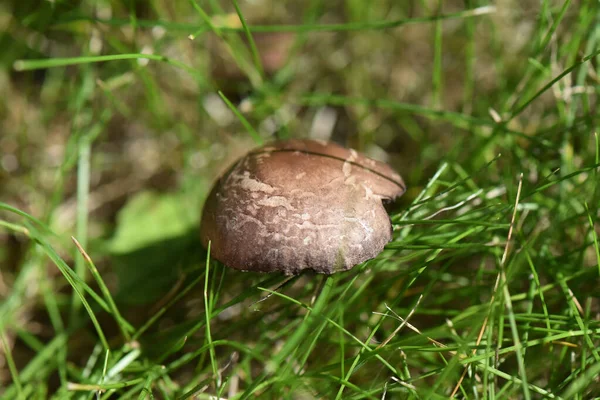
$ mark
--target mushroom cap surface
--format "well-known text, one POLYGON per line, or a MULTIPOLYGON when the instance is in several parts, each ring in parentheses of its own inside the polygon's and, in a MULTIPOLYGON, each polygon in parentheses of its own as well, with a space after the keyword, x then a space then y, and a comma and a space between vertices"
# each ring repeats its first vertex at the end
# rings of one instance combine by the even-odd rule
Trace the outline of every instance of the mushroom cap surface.
POLYGON ((404 181, 390 166, 333 143, 311 140, 294 139, 275 142, 254 150, 242 158, 216 182, 204 206, 200 232, 202 244, 206 247, 211 240, 211 256, 228 266, 240 270, 266 272, 280 271, 290 276, 308 270, 328 274, 346 270, 377 255, 392 238, 392 226, 382 201, 393 200, 405 192, 404 181))

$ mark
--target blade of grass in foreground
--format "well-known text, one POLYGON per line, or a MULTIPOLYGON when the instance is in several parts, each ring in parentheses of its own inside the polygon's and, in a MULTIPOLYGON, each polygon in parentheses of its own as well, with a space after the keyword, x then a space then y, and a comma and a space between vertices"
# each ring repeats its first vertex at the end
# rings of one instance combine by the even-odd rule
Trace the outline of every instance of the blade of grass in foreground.
MULTIPOLYGON (((94 125, 92 129, 92 133, 88 135, 80 135, 77 145, 77 187, 76 198, 77 202, 76 211, 76 229, 77 235, 83 243, 83 246, 87 247, 89 204, 88 203, 90 186, 91 152, 92 143, 96 136, 104 129, 104 121, 94 125)), ((84 82, 79 90, 81 101, 77 101, 77 109, 76 113, 80 114, 84 106, 91 96, 91 90, 85 89, 91 86, 90 83, 93 78, 89 68, 84 68, 83 77, 84 82)), ((84 260, 82 254, 76 252, 75 259, 75 272, 84 282, 86 279, 86 272, 84 260)), ((76 293, 72 292, 70 315, 69 323, 74 323, 78 317, 81 303, 78 300, 76 293)))
POLYGON ((12 353, 7 340, 4 332, 0 329, 0 344, 2 345, 3 353, 5 356, 6 362, 12 378, 18 399, 25 399, 25 395, 24 395, 20 377, 12 356, 12 353))
MULTIPOLYGON (((250 32, 294 32, 299 33, 322 32, 341 32, 350 31, 383 30, 398 28, 406 25, 430 23, 446 20, 470 18, 496 13, 496 8, 493 4, 480 7, 451 13, 429 16, 399 19, 390 21, 375 21, 331 24, 268 25, 261 25, 249 26, 250 32)), ((199 29, 197 24, 190 24, 161 21, 146 20, 138 19, 136 24, 141 27, 162 27, 170 30, 187 31, 196 31, 196 35, 213 30, 207 25, 199 29)), ((59 20, 55 25, 63 24, 78 21, 87 21, 115 26, 127 26, 131 24, 131 20, 115 18, 107 19, 96 18, 85 15, 79 15, 59 20)), ((225 27, 218 27, 223 32, 244 32, 244 27, 225 27)))
MULTIPOLYGON (((53 286, 50 281, 44 280, 40 283, 42 290, 45 306, 53 328, 55 336, 64 335, 66 331, 66 327, 62 319, 59 305, 56 297, 53 291, 53 286)), ((59 376, 62 385, 66 384, 68 380, 67 363, 67 349, 64 347, 59 350, 56 359, 59 376)), ((43 257, 42 252, 37 249, 36 256, 43 257)), ((36 350, 36 352, 42 351, 42 348, 36 350)))
POLYGON ((32 232, 32 236, 46 254, 58 268, 69 283, 74 291, 76 292, 97 332, 100 340, 105 350, 110 352, 110 348, 102 329, 92 309, 80 288, 80 283, 85 283, 82 281, 77 282, 72 275, 74 272, 56 252, 50 244, 41 236, 33 225, 29 224, 28 229, 32 232))
MULTIPOLYGON (((36 224, 42 229, 44 233, 55 235, 52 231, 45 223, 29 214, 14 207, 6 203, 0 201, 0 209, 2 209, 10 212, 25 218, 30 221, 36 224)), ((24 233, 29 237, 29 231, 25 229, 24 233)), ((12 226, 12 224, 9 225, 12 226)))
POLYGON ((259 289, 263 290, 275 296, 279 297, 304 308, 312 314, 309 314, 319 318, 324 318, 327 322, 337 329, 363 349, 365 351, 372 352, 377 359, 387 368, 393 373, 397 373, 396 369, 387 361, 382 357, 367 344, 354 335, 349 331, 327 316, 322 314, 323 313, 317 314, 313 313, 314 308, 311 307, 291 297, 276 291, 275 291, 261 287, 259 289))
MULTIPOLYGON (((5 203, 0 202, 0 209, 4 209, 27 219, 24 226, 28 233, 28 236, 39 244, 48 243, 43 237, 42 232, 47 235, 55 236, 54 232, 42 222, 32 216, 5 203), (34 224, 40 225, 41 231, 34 224)), ((84 290, 106 311, 110 313, 111 311, 105 301, 95 292, 63 261, 63 264, 66 268, 64 272, 66 273, 84 290)), ((0 317, 2 314, 2 309, 0 305, 0 317)), ((0 318, 0 326, 4 322, 0 318)), ((19 277, 28 275, 21 274, 19 277)), ((5 302, 4 304, 9 304, 5 302)))
MULTIPOLYGON (((262 74, 260 73, 261 69, 254 70, 251 63, 247 59, 245 56, 245 52, 246 48, 243 44, 239 37, 233 36, 227 36, 223 34, 224 30, 220 25, 214 24, 211 18, 195 0, 190 0, 191 4, 203 20, 208 28, 226 45, 227 49, 237 65, 245 74, 251 82, 253 87, 258 87, 262 85, 262 74)), ((188 36, 188 37, 193 40, 204 31, 200 30, 188 36)), ((245 24, 245 23, 242 18, 242 23, 245 24)))
MULTIPOLYGON (((442 105, 443 90, 442 73, 443 70, 442 65, 442 53, 443 45, 442 47, 443 36, 442 34, 443 20, 436 20, 434 27, 434 42, 433 46, 434 50, 433 68, 432 75, 432 99, 431 101, 433 108, 440 109, 442 105)), ((442 8, 443 0, 438 0, 437 9, 439 13, 442 8)))
POLYGON ((512 239, 513 229, 515 229, 515 222, 522 189, 523 178, 523 174, 521 173, 517 190, 516 198, 507 238, 506 245, 500 263, 500 283, 502 288, 504 300, 504 305, 506 308, 514 344, 516 349, 516 356, 520 374, 524 398, 527 400, 531 398, 526 372, 525 363, 521 343, 510 294, 507 277, 507 268, 506 263, 509 252, 512 239))
POLYGON ((252 35, 246 22, 246 19, 243 15, 240 8, 237 0, 232 0, 234 6, 237 14, 240 20, 247 39, 249 44, 253 60, 256 68, 263 80, 265 74, 257 47, 252 35))
POLYGON ((576 398, 574 397, 588 388, 596 382, 600 373, 600 361, 592 365, 577 378, 572 382, 562 395, 562 398, 567 399, 576 398))
MULTIPOLYGON (((48 373, 48 368, 53 368, 55 361, 56 353, 66 345, 68 336, 66 333, 54 337, 20 372, 20 380, 25 384, 33 380, 38 379, 48 373)), ((3 394, 4 398, 11 399, 16 396, 17 387, 13 384, 12 386, 9 386, 3 394)))
POLYGON ((241 113, 227 98, 220 90, 218 93, 221 98, 240 121, 257 144, 263 144, 263 139, 255 130, 245 117, 241 113))
POLYGON ((207 248, 207 254, 205 264, 205 278, 203 295, 204 299, 205 313, 205 320, 206 324, 205 326, 206 340, 209 347, 209 354, 216 391, 219 391, 221 385, 221 381, 217 363, 215 350, 212 344, 212 340, 210 318, 212 314, 213 304, 209 300, 208 292, 209 290, 210 255, 211 243, 209 240, 207 248))
POLYGON ((590 226, 590 231, 593 239, 595 252, 596 254, 596 259, 598 271, 599 277, 600 275, 600 247, 598 239, 598 236, 594 227, 594 222, 592 216, 590 212, 589 207, 587 202, 585 202, 585 206, 590 226))
POLYGON ((13 67, 16 71, 25 71, 66 66, 101 62, 136 59, 142 60, 144 59, 164 62, 187 72, 194 77, 199 77, 198 72, 192 67, 186 64, 163 55, 151 54, 133 53, 131 54, 121 54, 94 56, 59 58, 28 60, 18 60, 14 62, 13 67))
POLYGON ((563 78, 575 70, 581 65, 592 60, 597 56, 600 55, 600 49, 594 52, 585 56, 579 61, 567 68, 545 85, 537 92, 528 99, 522 104, 513 109, 510 113, 510 115, 505 122, 509 122, 523 112, 530 104, 563 78))
POLYGON ((88 266, 92 275, 96 281, 116 321, 125 341, 128 342, 132 339, 129 333, 134 328, 123 318, 116 305, 108 288, 104 282, 95 265, 90 256, 85 251, 79 242, 73 237, 71 237, 72 240, 88 266))
MULTIPOLYGON (((305 339, 315 320, 316 316, 320 314, 325 306, 330 292, 333 285, 333 278, 327 277, 324 285, 314 307, 305 318, 299 328, 288 339, 281 350, 270 360, 265 367, 265 371, 256 379, 252 383, 244 392, 241 398, 246 399, 253 395, 258 386, 278 369, 283 361, 294 352, 302 340, 305 339)), ((276 291, 272 294, 278 294, 276 291)))
POLYGON ((460 128, 470 129, 474 126, 486 126, 493 127, 500 130, 505 133, 511 134, 548 148, 552 148, 552 142, 545 139, 509 129, 505 124, 500 125, 492 119, 482 118, 456 112, 430 108, 421 105, 401 102, 385 99, 373 99, 352 97, 315 92, 299 96, 295 102, 300 105, 315 106, 329 105, 342 106, 360 105, 413 113, 417 115, 422 115, 428 118, 444 120, 449 122, 460 128))

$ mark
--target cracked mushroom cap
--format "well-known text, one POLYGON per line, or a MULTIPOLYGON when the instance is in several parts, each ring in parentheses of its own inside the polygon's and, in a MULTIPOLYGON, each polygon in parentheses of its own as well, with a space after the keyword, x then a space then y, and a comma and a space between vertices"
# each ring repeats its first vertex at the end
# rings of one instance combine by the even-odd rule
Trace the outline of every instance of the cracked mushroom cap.
POLYGON ((401 177, 386 164, 371 159, 355 151, 332 143, 310 140, 286 140, 272 143, 252 151, 242 158, 223 176, 216 182, 204 206, 201 224, 201 240, 205 248, 211 240, 211 256, 229 267, 245 271, 280 272, 290 275, 309 270, 326 274, 347 270, 358 264, 375 257, 393 237, 391 223, 382 201, 391 201, 405 192, 405 185, 401 177))

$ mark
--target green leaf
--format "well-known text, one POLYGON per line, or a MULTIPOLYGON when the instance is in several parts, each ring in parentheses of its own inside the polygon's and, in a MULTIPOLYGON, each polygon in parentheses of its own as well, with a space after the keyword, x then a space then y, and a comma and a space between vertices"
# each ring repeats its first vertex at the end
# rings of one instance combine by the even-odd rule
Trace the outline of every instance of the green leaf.
POLYGON ((118 215, 116 232, 109 244, 119 282, 119 288, 116 298, 116 302, 132 304, 144 304, 155 301, 171 289, 177 280, 182 276, 186 265, 190 263, 196 250, 201 248, 197 226, 200 218, 200 208, 197 201, 183 194, 161 194, 150 192, 143 192, 133 198, 118 215))
POLYGON ((200 210, 196 202, 181 194, 161 194, 150 192, 142 192, 134 197, 120 212, 117 219, 117 229, 115 235, 109 243, 109 250, 114 254, 123 254, 132 252, 159 242, 181 236, 195 227, 199 224, 200 210))

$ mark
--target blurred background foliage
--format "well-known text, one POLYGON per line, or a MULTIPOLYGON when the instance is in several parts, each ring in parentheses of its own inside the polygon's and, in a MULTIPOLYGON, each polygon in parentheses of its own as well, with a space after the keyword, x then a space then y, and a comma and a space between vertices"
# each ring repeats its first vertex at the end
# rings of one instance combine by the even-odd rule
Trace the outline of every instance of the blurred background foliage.
MULTIPOLYGON (((553 187, 550 194, 534 191, 559 169, 564 177, 598 161, 594 134, 598 124, 598 56, 581 60, 598 49, 600 34, 599 6, 597 1, 429 0, 240 1, 240 10, 253 31, 261 62, 256 63, 233 2, 210 0, 195 3, 188 1, 71 1, 7 0, 0 7, 0 200, 45 222, 53 233, 47 237, 68 264, 84 265, 69 237, 74 234, 84 245, 133 326, 142 325, 169 298, 203 268, 196 235, 202 202, 213 181, 231 162, 259 142, 288 137, 328 138, 391 164, 404 178, 409 188, 392 217, 400 224, 400 212, 415 200, 443 165, 451 165, 452 175, 441 179, 445 187, 463 183, 465 197, 483 186, 491 199, 500 198, 510 206, 514 201, 519 173, 523 171, 531 206, 541 224, 533 224, 526 234, 538 235, 560 216, 537 255, 545 260, 577 254, 574 264, 547 267, 571 272, 594 263, 595 253, 589 242, 590 229, 582 202, 570 207, 569 191, 598 210, 598 193, 591 179, 553 187), (74 57, 81 61, 53 68, 38 68, 25 60, 49 60, 74 57), (258 133, 254 138, 217 93, 221 91, 258 133), (160 56, 161 61, 136 57, 99 62, 95 57, 139 53, 160 56)), ((57 332, 43 297, 52 292, 63 317, 71 296, 70 286, 24 235, 0 230, 0 299, 5 299, 2 324, 22 333, 8 336, 18 368, 23 368, 36 352, 23 336, 47 343, 57 332)), ((496 276, 483 271, 495 261, 472 250, 448 256, 455 275, 435 275, 443 282, 453 282, 466 291, 449 300, 438 296, 428 306, 460 310, 480 300, 484 304, 496 276), (470 277, 477 276, 486 296, 474 291, 470 277)), ((377 310, 389 296, 415 296, 423 286, 406 291, 404 280, 384 282, 402 265, 411 274, 428 264, 426 253, 395 254, 382 258, 381 271, 387 271, 368 292, 374 297, 360 306, 365 313, 377 310)), ((159 328, 174 327, 156 353, 182 345, 180 335, 199 314, 198 299, 190 299, 159 328)), ((69 360, 80 367, 98 340, 91 335, 69 340, 69 360)), ((244 281, 256 283, 265 278, 249 274, 240 278, 218 268, 230 293, 222 302, 245 292, 244 281)), ((225 318, 237 319, 237 325, 221 325, 221 336, 242 339, 237 332, 256 322, 254 328, 268 332, 261 319, 245 319, 237 312, 225 318)), ((421 328, 445 326, 441 316, 420 318, 421 328)), ((309 298, 316 285, 308 278, 294 294, 309 298)), ((479 243, 504 241, 507 235, 484 232, 479 243)), ((508 224, 511 210, 506 207, 489 221, 508 224)), ((425 207, 432 213, 452 204, 454 197, 425 207)), ((581 280, 579 288, 584 295, 593 292, 594 280, 581 280)), ((7 385, 12 376, 0 365, 0 385, 7 385)), ((56 372, 51 371, 50 392, 60 386, 56 372)), ((116 335, 117 330, 105 315, 100 322, 116 335)), ((359 381, 378 380, 366 372, 359 381)), ((162 341, 150 335, 145 344, 162 341)), ((528 276, 527 267, 514 276, 528 276)), ((2 214, 11 224, 19 219, 2 214)), ((371 320, 364 316, 348 324, 371 320)), ((185 382, 192 368, 179 377, 185 382)), ((516 293, 529 290, 517 284, 516 293)), ((288 318, 298 317, 286 307, 288 318)), ((423 356, 423 366, 433 361, 423 356)))

